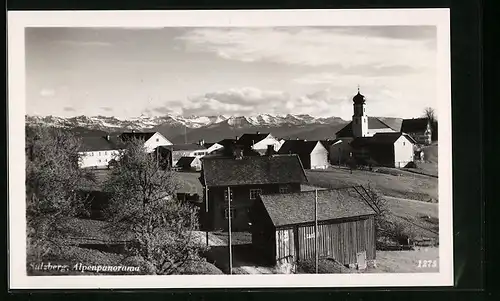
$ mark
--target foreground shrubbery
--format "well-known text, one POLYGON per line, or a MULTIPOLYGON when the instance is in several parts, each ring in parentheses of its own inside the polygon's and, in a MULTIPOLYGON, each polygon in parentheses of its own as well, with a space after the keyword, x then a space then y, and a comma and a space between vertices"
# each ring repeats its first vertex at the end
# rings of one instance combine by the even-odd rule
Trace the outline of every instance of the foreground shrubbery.
MULTIPOLYGON (((318 274, 336 274, 345 272, 349 270, 341 264, 332 259, 320 259, 318 262, 318 274)), ((312 274, 316 273, 315 259, 309 259, 311 260, 306 260, 298 262, 296 268, 296 273, 301 274, 312 274)))
POLYGON ((90 238, 99 241, 86 243, 79 242, 80 235, 75 235, 74 217, 87 216, 88 200, 78 191, 83 187, 89 187, 95 180, 90 172, 79 168, 79 157, 80 141, 67 132, 41 127, 27 128, 26 155, 27 241, 27 262, 41 262, 54 261, 104 265, 120 263, 140 267, 146 274, 175 274, 184 273, 199 263, 203 272, 210 269, 200 255, 205 249, 192 235, 192 230, 198 229, 196 208, 188 204, 179 201, 173 196, 178 183, 173 173, 164 169, 154 154, 147 153, 142 140, 129 141, 125 146, 108 179, 105 183, 105 191, 110 197, 110 203, 105 213, 108 221, 106 228, 97 230, 93 228, 95 232, 106 231, 105 235, 91 234, 102 239, 90 238), (122 247, 112 250, 105 244, 126 240, 122 247), (85 246, 91 249, 79 248, 85 246), (107 251, 121 253, 116 254, 107 251))

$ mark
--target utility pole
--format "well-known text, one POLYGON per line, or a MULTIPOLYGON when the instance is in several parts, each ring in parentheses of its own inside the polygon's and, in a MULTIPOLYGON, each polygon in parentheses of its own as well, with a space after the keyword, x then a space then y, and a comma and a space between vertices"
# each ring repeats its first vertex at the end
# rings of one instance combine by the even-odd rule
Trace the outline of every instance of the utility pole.
POLYGON ((206 242, 207 248, 209 245, 209 239, 208 226, 208 222, 209 218, 208 213, 209 208, 208 204, 209 200, 208 195, 208 186, 205 186, 205 205, 206 209, 205 220, 204 219, 206 230, 206 242))
POLYGON ((229 234, 228 232, 229 238, 228 246, 229 250, 229 266, 230 274, 232 274, 232 239, 231 234, 232 228, 231 230, 232 223, 231 218, 232 220, 231 209, 231 194, 230 187, 227 188, 228 202, 228 226, 229 234))
POLYGON ((319 252, 318 254, 319 249, 318 244, 318 218, 317 214, 318 210, 317 205, 318 207, 318 191, 319 190, 315 189, 315 202, 314 206, 315 218, 315 226, 314 224, 315 232, 315 266, 316 274, 318 274, 319 256, 319 252))

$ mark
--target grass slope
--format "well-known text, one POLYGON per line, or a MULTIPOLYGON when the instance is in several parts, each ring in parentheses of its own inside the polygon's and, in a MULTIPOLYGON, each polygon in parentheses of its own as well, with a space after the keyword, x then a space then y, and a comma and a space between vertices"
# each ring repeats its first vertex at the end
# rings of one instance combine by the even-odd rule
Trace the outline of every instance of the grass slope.
POLYGON ((366 185, 371 184, 382 194, 388 196, 424 201, 428 201, 431 199, 438 200, 438 179, 420 175, 408 173, 404 175, 395 175, 379 173, 361 170, 353 170, 351 175, 350 170, 338 168, 333 168, 325 170, 308 170, 306 172, 310 185, 327 188, 338 188, 357 185, 366 185))

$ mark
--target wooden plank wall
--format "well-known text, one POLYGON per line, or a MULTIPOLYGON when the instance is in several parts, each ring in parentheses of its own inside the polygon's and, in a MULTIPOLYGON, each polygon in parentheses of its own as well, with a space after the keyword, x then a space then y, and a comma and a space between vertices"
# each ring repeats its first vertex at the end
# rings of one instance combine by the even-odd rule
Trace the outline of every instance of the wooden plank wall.
MULTIPOLYGON (((356 253, 366 251, 367 255, 367 260, 375 259, 375 242, 374 219, 370 217, 371 218, 354 221, 331 224, 321 224, 318 226, 319 252, 319 257, 329 257, 334 258, 344 264, 356 263, 357 259, 356 253)), ((288 230, 290 239, 294 234, 298 236, 297 242, 298 256, 296 260, 312 259, 315 258, 315 250, 314 225, 298 227, 298 231, 288 230)), ((290 255, 295 255, 295 252, 290 249, 294 244, 279 243, 282 236, 279 232, 284 230, 277 230, 277 257, 280 258, 290 255)))
POLYGON ((278 262, 283 261, 287 261, 291 259, 295 260, 295 244, 294 229, 278 229, 276 232, 276 261, 278 262))

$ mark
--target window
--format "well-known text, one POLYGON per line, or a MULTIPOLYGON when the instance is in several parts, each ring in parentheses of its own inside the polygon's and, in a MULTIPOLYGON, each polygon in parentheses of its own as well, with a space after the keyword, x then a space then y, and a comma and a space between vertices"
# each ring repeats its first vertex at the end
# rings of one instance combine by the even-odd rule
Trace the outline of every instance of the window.
POLYGON ((259 194, 260 195, 262 193, 262 189, 250 189, 250 198, 251 200, 255 200, 259 194))
POLYGON ((106 152, 105 150, 104 155, 107 155, 107 151, 106 152))
POLYGON ((99 156, 101 156, 101 152, 99 152, 99 156))
POLYGON ((156 138, 156 142, 159 142, 159 138, 156 138))
POLYGON ((101 159, 99 159, 98 161, 100 164, 101 160, 101 159))
POLYGON ((289 187, 287 186, 281 186, 279 189, 279 193, 282 194, 288 193, 289 191, 289 187))
MULTIPOLYGON (((230 211, 231 215, 231 219, 234 219, 236 215, 236 210, 233 208, 232 207, 230 211)), ((229 211, 227 207, 224 211, 224 215, 225 219, 229 219, 229 211)))
MULTIPOLYGON (((224 197, 225 201, 228 201, 228 189, 225 189, 224 192, 224 197)), ((233 200, 233 190, 231 189, 229 189, 231 201, 233 200)))
POLYGON ((403 142, 403 146, 405 146, 405 142, 403 142))

